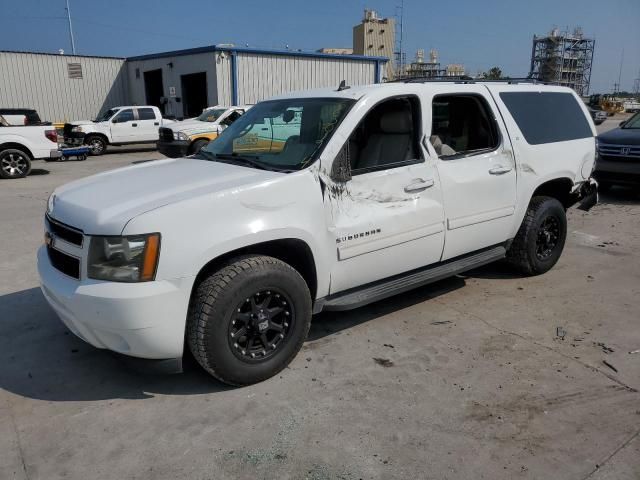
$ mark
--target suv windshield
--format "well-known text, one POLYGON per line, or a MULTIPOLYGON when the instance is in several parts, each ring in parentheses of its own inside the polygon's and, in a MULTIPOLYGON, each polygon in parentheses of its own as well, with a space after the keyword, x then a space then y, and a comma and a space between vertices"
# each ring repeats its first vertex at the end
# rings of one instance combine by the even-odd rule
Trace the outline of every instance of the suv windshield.
POLYGON ((640 113, 637 113, 627 121, 622 127, 624 129, 640 129, 640 113))
POLYGON ((118 109, 113 108, 115 109, 110 109, 105 112, 101 115, 97 117, 95 121, 97 122, 106 121, 110 119, 114 114, 118 112, 118 109))
POLYGON ((207 122, 215 122, 223 113, 228 110, 223 108, 224 109, 207 109, 203 111, 201 115, 197 117, 197 120, 207 122))
POLYGON ((336 129, 350 107, 355 101, 350 99, 338 98, 305 98, 301 99, 286 99, 261 102, 249 110, 229 127, 225 129, 215 142, 210 143, 200 151, 205 158, 229 160, 237 159, 239 163, 248 164, 247 160, 251 160, 251 166, 261 166, 265 168, 290 171, 304 168, 313 161, 336 129))

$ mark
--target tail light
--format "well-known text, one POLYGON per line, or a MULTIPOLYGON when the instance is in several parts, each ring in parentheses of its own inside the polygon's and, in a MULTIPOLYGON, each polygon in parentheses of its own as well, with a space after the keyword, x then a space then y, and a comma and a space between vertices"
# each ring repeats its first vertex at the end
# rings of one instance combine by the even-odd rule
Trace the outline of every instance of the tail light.
POLYGON ((45 130, 44 134, 46 138, 47 138, 51 141, 57 143, 58 139, 57 132, 56 130, 45 130))

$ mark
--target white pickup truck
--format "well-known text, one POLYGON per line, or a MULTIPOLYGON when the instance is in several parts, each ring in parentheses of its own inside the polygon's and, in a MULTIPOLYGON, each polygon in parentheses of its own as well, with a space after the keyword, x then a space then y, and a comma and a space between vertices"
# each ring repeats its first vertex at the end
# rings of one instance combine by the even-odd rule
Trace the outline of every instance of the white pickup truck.
POLYGON ((185 348, 189 348, 201 366, 218 379, 233 385, 245 385, 272 377, 291 361, 305 341, 313 312, 352 309, 503 258, 527 276, 546 273, 560 258, 567 234, 566 209, 578 202, 587 209, 597 201, 597 185, 591 178, 595 157, 595 127, 582 100, 569 88, 511 82, 452 82, 395 83, 292 93, 255 105, 191 158, 152 161, 86 178, 56 189, 49 200, 45 221, 45 243, 37 254, 43 295, 71 331, 94 346, 178 368, 185 348))
POLYGON ((31 161, 35 159, 51 159, 60 157, 62 153, 58 150, 57 131, 51 126, 11 126, 0 115, 0 179, 13 179, 26 177, 31 172, 31 161))
POLYGON ((172 120, 164 119, 159 109, 154 106, 122 106, 109 109, 93 121, 75 121, 64 125, 64 138, 65 144, 72 145, 84 144, 88 146, 92 155, 102 155, 106 150, 108 145, 116 146, 130 144, 157 143, 159 136, 159 128, 175 122, 172 120))

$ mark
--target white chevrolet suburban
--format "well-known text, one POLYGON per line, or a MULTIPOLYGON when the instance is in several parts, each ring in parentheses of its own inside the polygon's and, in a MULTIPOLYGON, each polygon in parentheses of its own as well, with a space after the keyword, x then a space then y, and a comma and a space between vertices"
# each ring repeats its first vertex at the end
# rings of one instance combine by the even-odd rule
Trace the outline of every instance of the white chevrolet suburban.
POLYGON ((590 179, 595 159, 595 129, 586 108, 573 91, 567 88, 513 83, 465 82, 398 83, 293 93, 256 104, 199 153, 186 159, 167 159, 103 173, 59 187, 49 198, 45 222, 45 243, 37 254, 43 295, 72 332, 94 346, 157 362, 156 366, 180 368, 185 348, 189 348, 201 366, 221 381, 234 385, 248 385, 273 376, 289 363, 304 343, 313 313, 359 307, 505 257, 516 268, 530 276, 547 272, 560 258, 567 232, 566 209, 580 201, 585 209, 597 201, 596 183, 590 179), (282 126, 277 142, 266 127, 273 123, 282 126))
POLYGON ((33 125, 11 126, 0 114, 0 179, 13 179, 26 177, 31 172, 31 161, 35 159, 53 159, 61 156, 58 146, 57 132, 52 126, 42 125, 33 125))
POLYGON ((89 147, 91 155, 102 155, 110 144, 115 146, 131 144, 156 143, 159 137, 159 128, 175 122, 171 120, 163 118, 159 109, 154 106, 122 106, 109 109, 93 121, 75 121, 64 125, 64 140, 66 144, 71 145, 85 144, 89 147))

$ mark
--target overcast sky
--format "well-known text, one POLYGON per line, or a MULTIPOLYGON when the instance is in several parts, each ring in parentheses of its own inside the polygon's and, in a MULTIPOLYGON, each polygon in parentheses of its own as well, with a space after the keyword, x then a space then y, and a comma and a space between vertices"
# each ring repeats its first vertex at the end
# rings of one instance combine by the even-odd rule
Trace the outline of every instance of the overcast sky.
MULTIPOLYGON (((364 6, 377 9, 383 16, 393 16, 401 0, 273 0, 269 2, 254 0, 215 1, 211 0, 70 0, 77 52, 83 54, 114 56, 126 56, 221 43, 232 43, 257 47, 314 50, 323 47, 351 47, 353 26, 362 19, 364 6)), ((596 43, 591 92, 611 91, 618 78, 621 56, 624 48, 622 90, 632 90, 634 79, 640 77, 640 0, 448 0, 439 2, 424 0, 404 0, 404 47, 408 60, 414 59, 416 48, 438 49, 441 63, 464 63, 471 74, 497 65, 509 76, 524 76, 528 73, 533 34, 547 34, 554 25, 561 28, 581 26, 585 34, 595 37, 596 43)), ((61 48, 70 53, 70 44, 63 0, 0 0, 0 50, 56 52, 61 48)))

